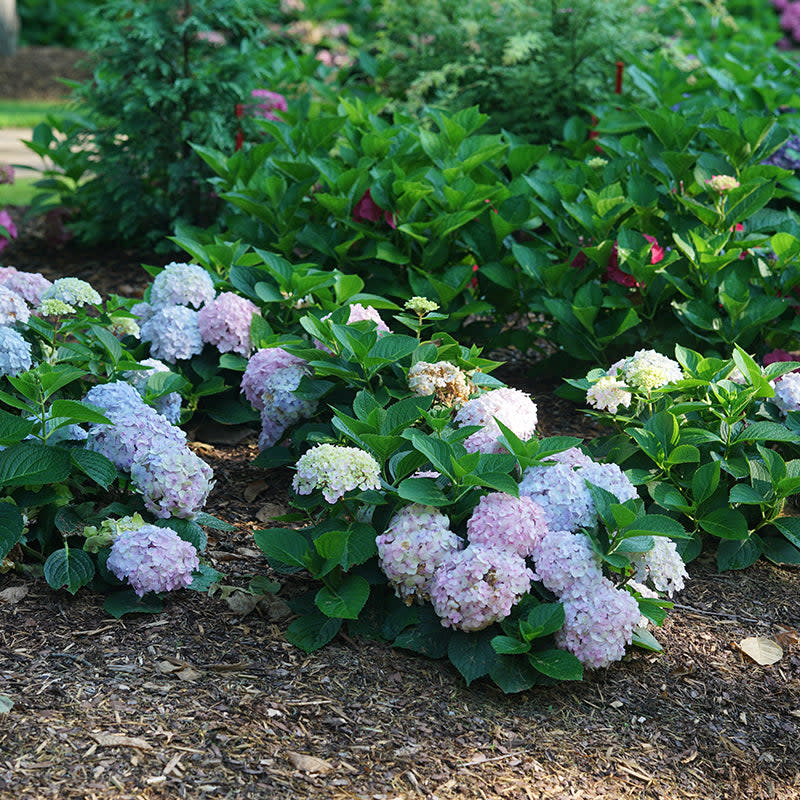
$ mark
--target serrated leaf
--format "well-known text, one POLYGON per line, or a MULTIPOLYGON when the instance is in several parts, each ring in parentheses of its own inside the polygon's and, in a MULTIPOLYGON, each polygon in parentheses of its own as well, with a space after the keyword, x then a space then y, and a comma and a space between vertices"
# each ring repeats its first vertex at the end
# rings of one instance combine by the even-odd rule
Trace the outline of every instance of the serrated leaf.
POLYGON ((538 671, 547 676, 559 680, 583 680, 583 664, 572 654, 560 649, 550 649, 527 654, 529 663, 538 671))
POLYGON ((486 630, 471 632, 456 631, 450 639, 447 651, 450 660, 464 678, 468 686, 475 679, 485 676, 495 667, 497 655, 492 645, 493 634, 486 630))
POLYGON ((310 551, 308 543, 304 537, 296 531, 291 529, 275 528, 276 529, 258 530, 254 532, 254 539, 257 545, 265 554, 268 558, 287 565, 304 568, 310 551))
POLYGON ((315 604, 318 609, 331 618, 356 619, 367 600, 370 590, 369 583, 361 575, 349 574, 343 578, 341 585, 335 588, 324 586, 316 593, 315 604))
POLYGON ((19 541, 22 535, 24 527, 24 521, 20 511, 13 503, 4 502, 0 502, 0 563, 10 551, 19 541))
POLYGON ((22 442, 8 448, 0 453, 0 486, 42 485, 62 482, 69 476, 71 460, 69 453, 66 449, 54 447, 35 442, 22 442))
POLYGON ((82 472, 103 488, 107 490, 117 477, 117 470, 113 463, 105 456, 98 452, 76 447, 69 451, 72 462, 82 472))
POLYGON ((62 548, 51 553, 44 565, 44 576, 50 586, 55 590, 66 588, 71 594, 75 594, 81 587, 89 583, 95 574, 94 564, 89 554, 82 550, 72 548, 68 549, 62 548))
POLYGON ((307 652, 312 652, 322 647, 333 639, 341 628, 342 618, 331 618, 317 612, 312 612, 296 619, 288 627, 286 633, 287 641, 307 652))
POLYGON ((741 512, 729 508, 725 509, 717 509, 699 519, 698 523, 705 532, 722 539, 733 540, 744 540, 748 538, 749 531, 746 519, 741 512))
POLYGON ((132 590, 124 590, 110 595, 106 598, 103 608, 110 615, 118 619, 127 614, 136 613, 160 613, 163 609, 163 601, 157 594, 149 593, 141 598, 132 590))

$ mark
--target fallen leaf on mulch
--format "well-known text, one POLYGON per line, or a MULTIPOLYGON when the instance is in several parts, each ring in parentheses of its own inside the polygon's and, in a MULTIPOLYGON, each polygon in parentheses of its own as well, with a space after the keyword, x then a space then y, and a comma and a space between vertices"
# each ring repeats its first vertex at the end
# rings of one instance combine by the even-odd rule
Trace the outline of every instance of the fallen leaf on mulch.
POLYGON ((174 673, 179 679, 190 682, 195 681, 202 677, 202 673, 192 667, 193 666, 188 665, 187 666, 174 673))
POLYGON ((90 736, 101 746, 118 747, 131 747, 143 750, 149 751, 153 749, 149 742, 139 737, 130 737, 124 734, 104 733, 90 733, 90 736))
POLYGON ((753 660, 760 665, 770 665, 775 663, 783 658, 783 649, 775 641, 762 637, 748 637, 739 642, 738 648, 753 660))
POLYGON ((16 604, 28 594, 29 590, 27 586, 22 585, 8 588, 0 591, 0 601, 12 604, 16 604))
POLYGON ((283 516, 287 510, 285 506, 275 503, 269 502, 262 506, 256 513, 256 519, 260 522, 265 523, 270 521, 277 517, 283 516))
POLYGON ((5 695, 0 695, 0 714, 4 713, 8 713, 14 705, 13 701, 5 695))
POLYGON ((267 481, 260 479, 250 483, 244 488, 242 496, 247 503, 252 503, 258 496, 269 488, 267 481))
POLYGON ((225 602, 228 606, 230 610, 234 612, 237 616, 243 617, 251 613, 259 602, 261 598, 241 591, 235 591, 225 598, 225 602))
POLYGON ((312 756, 287 750, 286 755, 291 764, 298 770, 302 772, 309 773, 325 774, 333 769, 333 765, 322 759, 312 756))

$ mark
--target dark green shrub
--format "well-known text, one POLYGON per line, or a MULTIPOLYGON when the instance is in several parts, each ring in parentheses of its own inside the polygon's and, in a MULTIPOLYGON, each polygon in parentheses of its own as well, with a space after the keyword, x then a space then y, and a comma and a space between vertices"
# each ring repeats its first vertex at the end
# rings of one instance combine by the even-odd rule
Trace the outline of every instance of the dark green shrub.
POLYGON ((525 0, 477 0, 468 4, 449 0, 386 0, 383 5, 384 30, 378 44, 383 61, 390 63, 384 89, 413 110, 430 104, 455 110, 475 105, 490 116, 493 129, 505 128, 541 143, 559 137, 564 121, 584 105, 614 92, 615 62, 624 58, 626 49, 645 46, 654 22, 646 7, 631 0, 611 0, 601 3, 579 0, 532 3, 525 0))

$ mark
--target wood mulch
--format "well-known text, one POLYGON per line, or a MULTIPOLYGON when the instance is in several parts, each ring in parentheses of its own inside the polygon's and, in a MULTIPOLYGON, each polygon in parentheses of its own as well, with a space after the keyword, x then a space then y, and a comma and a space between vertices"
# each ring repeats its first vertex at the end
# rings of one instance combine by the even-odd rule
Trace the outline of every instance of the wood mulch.
MULTIPOLYGON (((800 797, 800 606, 798 571, 761 563, 741 572, 718 574, 706 557, 689 565, 691 579, 657 638, 665 646, 662 655, 636 651, 609 669, 592 672, 584 682, 504 696, 484 680, 467 687, 452 667, 373 641, 340 637, 323 650, 309 655, 287 644, 283 634, 289 617, 281 592, 257 602, 245 592, 252 577, 275 579, 251 537, 288 503, 288 472, 253 468, 254 436, 232 445, 200 431, 193 447, 213 467, 217 481, 207 509, 236 526, 233 533, 211 532, 208 558, 224 575, 223 586, 208 596, 186 591, 169 596, 164 614, 113 619, 102 612, 102 598, 82 590, 75 596, 50 591, 44 581, 0 574, 0 694, 12 698, 14 707, 0 718, 0 798, 70 800, 304 798, 391 800, 626 798, 795 800, 800 797), (770 636, 783 644, 784 657, 772 666, 760 667, 740 651, 737 643, 750 636, 770 636)), ((3 254, 3 263, 58 276, 78 275, 107 293, 140 295, 148 279, 140 263, 163 264, 172 257, 130 251, 49 249, 33 228, 24 228, 20 240, 3 254)), ((541 433, 592 436, 597 430, 570 404, 551 395, 554 385, 517 361, 503 373, 510 384, 532 391, 539 407, 541 433)))

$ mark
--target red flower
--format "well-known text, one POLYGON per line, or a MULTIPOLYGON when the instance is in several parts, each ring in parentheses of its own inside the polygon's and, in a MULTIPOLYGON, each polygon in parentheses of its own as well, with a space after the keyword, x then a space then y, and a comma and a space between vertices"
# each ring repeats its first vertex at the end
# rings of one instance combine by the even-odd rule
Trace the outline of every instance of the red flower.
POLYGON ((356 222, 377 222, 382 218, 392 229, 396 229, 396 225, 394 215, 390 212, 379 207, 373 200, 369 189, 367 189, 363 196, 353 208, 352 219, 356 222))
POLYGON ((618 249, 616 241, 614 242, 607 267, 606 272, 607 279, 624 286, 629 287, 643 288, 644 284, 636 280, 634 276, 624 272, 619 267, 618 249))
POLYGON ((660 246, 656 238, 643 233, 645 239, 651 244, 651 248, 650 252, 651 256, 651 265, 659 263, 664 257, 665 253, 664 248, 660 246))

